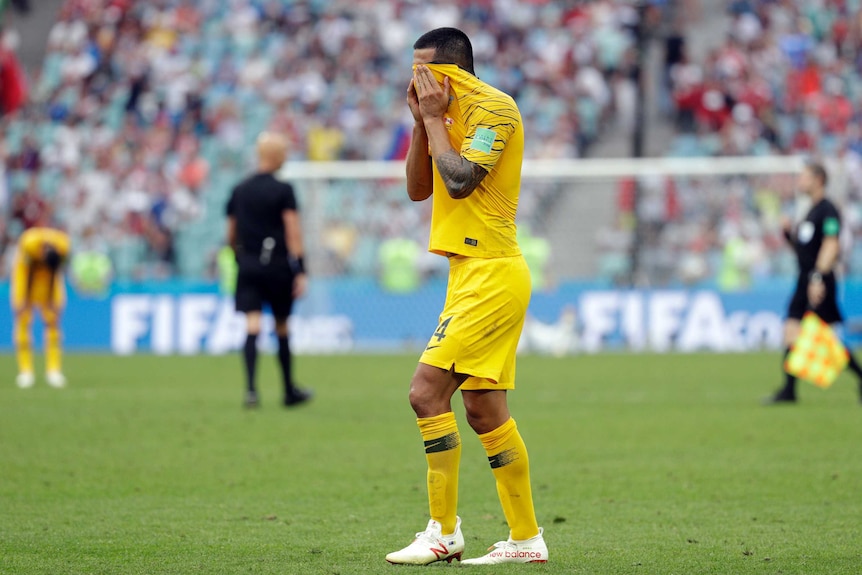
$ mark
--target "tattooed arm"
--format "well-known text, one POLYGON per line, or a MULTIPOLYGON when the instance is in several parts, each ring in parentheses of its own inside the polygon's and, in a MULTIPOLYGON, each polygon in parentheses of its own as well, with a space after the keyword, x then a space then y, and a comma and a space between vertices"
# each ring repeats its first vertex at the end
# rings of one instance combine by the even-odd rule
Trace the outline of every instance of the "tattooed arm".
POLYGON ((454 199, 462 199, 468 197, 488 173, 484 168, 465 159, 452 147, 442 118, 426 118, 424 122, 431 150, 431 155, 445 184, 448 194, 454 199))
POLYGON ((435 154, 432 143, 432 155, 450 196, 454 199, 461 199, 469 197, 488 172, 484 168, 465 159, 451 147, 439 154, 435 154))

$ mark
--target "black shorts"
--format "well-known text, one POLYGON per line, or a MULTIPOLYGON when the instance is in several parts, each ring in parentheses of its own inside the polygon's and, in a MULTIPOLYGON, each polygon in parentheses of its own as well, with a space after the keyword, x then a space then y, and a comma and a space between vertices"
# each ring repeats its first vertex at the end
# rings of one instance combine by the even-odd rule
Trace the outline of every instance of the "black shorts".
POLYGON ((263 304, 268 304, 275 318, 285 318, 290 315, 293 303, 293 281, 294 277, 287 265, 279 266, 241 265, 238 272, 235 299, 236 310, 243 313, 263 310, 263 304))
POLYGON ((828 275, 823 278, 826 289, 826 294, 822 303, 815 308, 810 308, 807 293, 809 280, 807 274, 799 276, 796 287, 788 307, 787 318, 800 320, 807 311, 812 310, 825 322, 830 324, 843 322, 843 317, 838 306, 837 297, 836 281, 834 275, 828 275))

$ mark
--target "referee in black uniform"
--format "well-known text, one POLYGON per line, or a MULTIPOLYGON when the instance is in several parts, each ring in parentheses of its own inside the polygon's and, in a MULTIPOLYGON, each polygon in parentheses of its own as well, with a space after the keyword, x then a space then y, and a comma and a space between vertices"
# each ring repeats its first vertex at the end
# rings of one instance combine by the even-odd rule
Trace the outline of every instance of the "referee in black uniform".
POLYGON ((287 151, 287 140, 275 133, 263 132, 257 140, 258 169, 256 173, 238 184, 233 190, 226 209, 228 243, 233 248, 238 264, 238 273, 235 297, 237 310, 246 314, 247 335, 243 350, 247 387, 245 402, 246 407, 256 407, 259 403, 255 379, 257 355, 257 339, 261 329, 261 314, 264 303, 268 304, 273 314, 278 342, 278 357, 284 384, 284 406, 296 406, 309 400, 312 393, 294 386, 292 378, 292 357, 288 336, 288 320, 294 300, 304 294, 308 282, 304 267, 302 235, 297 203, 292 186, 275 178, 274 174, 285 162, 287 151))
MULTIPOLYGON (((840 255, 839 235, 841 230, 840 215, 835 205, 824 196, 828 177, 825 169, 820 163, 812 162, 805 166, 799 180, 800 191, 811 199, 811 208, 803 221, 794 229, 790 222, 785 222, 784 233, 796 253, 799 269, 796 287, 789 305, 784 329, 785 349, 785 360, 799 335, 801 319, 808 310, 812 310, 826 323, 836 327, 844 321, 837 302, 835 269, 840 255)), ((765 401, 770 404, 796 403, 796 377, 785 372, 785 385, 765 401)), ((848 348, 850 360, 848 366, 859 378, 860 396, 862 400, 862 370, 848 348)))

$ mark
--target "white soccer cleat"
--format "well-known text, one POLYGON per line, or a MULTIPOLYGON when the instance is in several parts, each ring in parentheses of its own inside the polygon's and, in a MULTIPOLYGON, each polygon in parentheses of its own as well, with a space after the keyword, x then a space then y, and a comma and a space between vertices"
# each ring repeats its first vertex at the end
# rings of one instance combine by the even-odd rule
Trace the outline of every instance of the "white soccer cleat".
POLYGON ((389 563, 396 564, 425 565, 439 561, 446 561, 450 563, 454 558, 460 561, 465 545, 464 538, 461 531, 461 519, 458 517, 454 533, 447 535, 441 534, 441 523, 430 519, 426 531, 417 533, 414 542, 399 551, 390 553, 385 557, 389 563))
POLYGON ((61 372, 57 371, 46 372, 46 380, 49 385, 54 388, 61 388, 65 387, 67 382, 65 376, 61 372))
POLYGON ((510 538, 506 541, 502 541, 495 544, 489 549, 489 553, 481 557, 462 561, 462 565, 488 565, 508 563, 544 563, 548 561, 549 552, 543 538, 543 529, 540 527, 539 534, 532 538, 521 541, 515 541, 510 538))
POLYGON ((24 389, 31 388, 35 382, 35 378, 33 372, 22 372, 17 375, 16 379, 16 383, 19 388, 24 389))

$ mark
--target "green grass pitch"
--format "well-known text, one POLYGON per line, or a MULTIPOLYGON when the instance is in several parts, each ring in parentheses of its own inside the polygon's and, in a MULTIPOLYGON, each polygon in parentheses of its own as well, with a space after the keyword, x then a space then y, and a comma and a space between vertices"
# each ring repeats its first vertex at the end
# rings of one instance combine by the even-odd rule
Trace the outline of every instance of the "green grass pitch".
MULTIPOLYGON (((274 357, 260 357, 262 407, 255 411, 243 410, 240 357, 122 357, 70 355, 65 362, 69 388, 17 390, 13 358, 0 355, 0 574, 303 574, 344 575, 416 571, 386 564, 384 554, 407 544, 427 520, 424 454, 406 393, 417 355, 298 357, 296 379, 317 392, 313 403, 296 409, 282 409, 274 357)), ((862 412, 852 377, 846 374, 828 391, 801 382, 799 406, 763 407, 758 401, 779 383, 777 353, 741 355, 614 355, 520 359, 518 387, 509 402, 530 453, 536 509, 552 556, 548 565, 472 568, 483 573, 667 574, 859 574, 862 568, 862 412)), ((508 535, 484 452, 455 403, 463 440, 460 505, 469 558, 508 535)), ((460 569, 455 563, 432 565, 426 569, 460 569)))

